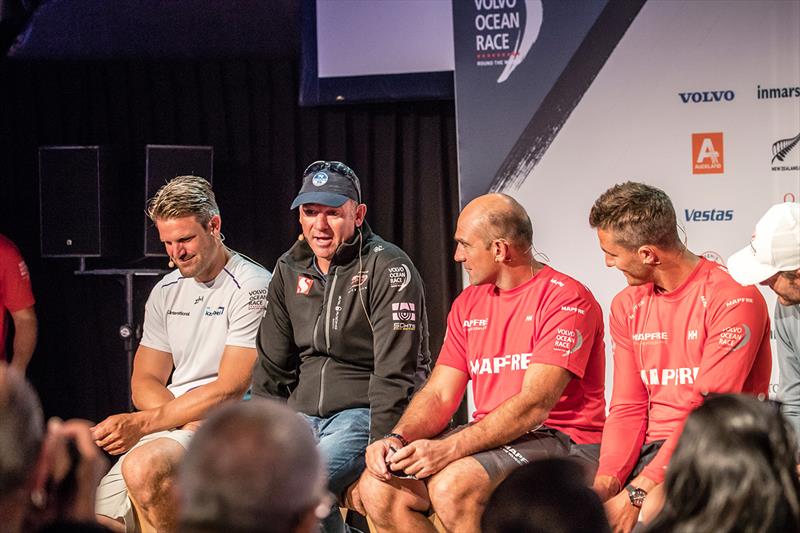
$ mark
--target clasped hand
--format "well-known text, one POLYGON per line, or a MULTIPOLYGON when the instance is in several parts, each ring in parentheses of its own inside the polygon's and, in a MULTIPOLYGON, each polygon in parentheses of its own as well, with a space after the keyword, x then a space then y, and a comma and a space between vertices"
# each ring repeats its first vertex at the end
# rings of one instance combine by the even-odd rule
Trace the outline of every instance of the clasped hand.
POLYGON ((383 439, 373 443, 367 448, 366 455, 367 467, 371 474, 380 479, 387 481, 391 479, 392 473, 413 476, 417 479, 422 479, 432 476, 456 459, 453 448, 446 439, 438 440, 419 439, 406 446, 397 448, 396 443, 387 439, 383 439))

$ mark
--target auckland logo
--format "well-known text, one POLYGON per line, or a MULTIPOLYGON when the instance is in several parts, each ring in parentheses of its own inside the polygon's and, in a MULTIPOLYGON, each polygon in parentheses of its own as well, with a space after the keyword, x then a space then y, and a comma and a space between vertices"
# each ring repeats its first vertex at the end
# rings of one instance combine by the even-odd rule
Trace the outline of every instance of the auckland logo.
POLYGON ((542 0, 480 0, 474 0, 477 14, 474 16, 476 63, 478 67, 499 66, 504 67, 496 82, 498 83, 506 81, 514 70, 523 62, 539 35, 543 18, 542 0))

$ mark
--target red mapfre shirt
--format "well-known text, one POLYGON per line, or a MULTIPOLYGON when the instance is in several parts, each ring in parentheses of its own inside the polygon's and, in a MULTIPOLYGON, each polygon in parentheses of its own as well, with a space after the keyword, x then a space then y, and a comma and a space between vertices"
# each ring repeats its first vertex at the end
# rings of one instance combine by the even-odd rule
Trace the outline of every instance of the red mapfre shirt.
POLYGON ((567 434, 578 444, 600 443, 605 416, 604 382, 605 362, 602 311, 590 291, 573 279, 546 266, 529 281, 511 290, 503 291, 490 284, 468 287, 455 300, 448 317, 447 335, 437 362, 466 373, 471 377, 476 410, 473 417, 479 419, 521 391, 524 374, 529 365, 537 363, 549 364, 567 369, 574 375, 544 424, 567 434))
POLYGON ((6 360, 5 345, 7 330, 7 312, 13 312, 33 306, 35 302, 32 292, 30 278, 27 267, 16 246, 6 237, 0 234, 0 360, 6 360))
POLYGON ((709 393, 743 392, 752 394, 767 393, 771 371, 770 325, 767 307, 761 293, 753 286, 743 287, 733 280, 724 267, 702 258, 685 283, 669 293, 655 293, 653 284, 625 288, 614 298, 611 309, 610 328, 614 345, 614 384, 609 414, 604 431, 598 475, 612 475, 623 485, 637 462, 642 444, 663 439, 667 440, 657 455, 642 473, 652 481, 660 482, 689 413, 703 402, 703 395, 709 393))

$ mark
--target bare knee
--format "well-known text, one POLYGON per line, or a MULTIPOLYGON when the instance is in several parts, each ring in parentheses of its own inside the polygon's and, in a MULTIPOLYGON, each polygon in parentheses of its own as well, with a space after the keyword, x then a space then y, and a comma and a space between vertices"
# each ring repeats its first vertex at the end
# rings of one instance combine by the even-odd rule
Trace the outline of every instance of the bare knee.
POLYGON ((430 505, 422 482, 401 482, 397 480, 386 482, 374 477, 365 470, 359 481, 359 492, 363 506, 370 518, 378 525, 382 525, 386 523, 392 523, 399 514, 411 512, 426 512, 430 505))
POLYGON ((177 472, 177 466, 183 454, 184 450, 180 444, 170 439, 159 439, 131 451, 125 458, 121 468, 123 477, 130 494, 140 505, 147 507, 160 500, 172 490, 172 486, 177 472))
POLYGON ((473 461, 475 465, 464 465, 460 461, 450 465, 432 477, 428 484, 428 492, 433 509, 444 524, 460 522, 470 516, 481 513, 486 503, 491 489, 488 476, 479 464, 473 461))

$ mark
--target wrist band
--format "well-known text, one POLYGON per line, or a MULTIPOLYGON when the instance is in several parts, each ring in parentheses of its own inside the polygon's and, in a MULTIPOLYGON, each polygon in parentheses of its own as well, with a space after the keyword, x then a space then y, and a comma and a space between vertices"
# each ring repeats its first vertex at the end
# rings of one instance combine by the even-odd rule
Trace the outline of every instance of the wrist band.
POLYGON ((409 445, 409 442, 401 435, 397 433, 389 433, 385 435, 384 434, 383 439, 385 439, 394 438, 400 441, 403 446, 405 446, 409 445))

